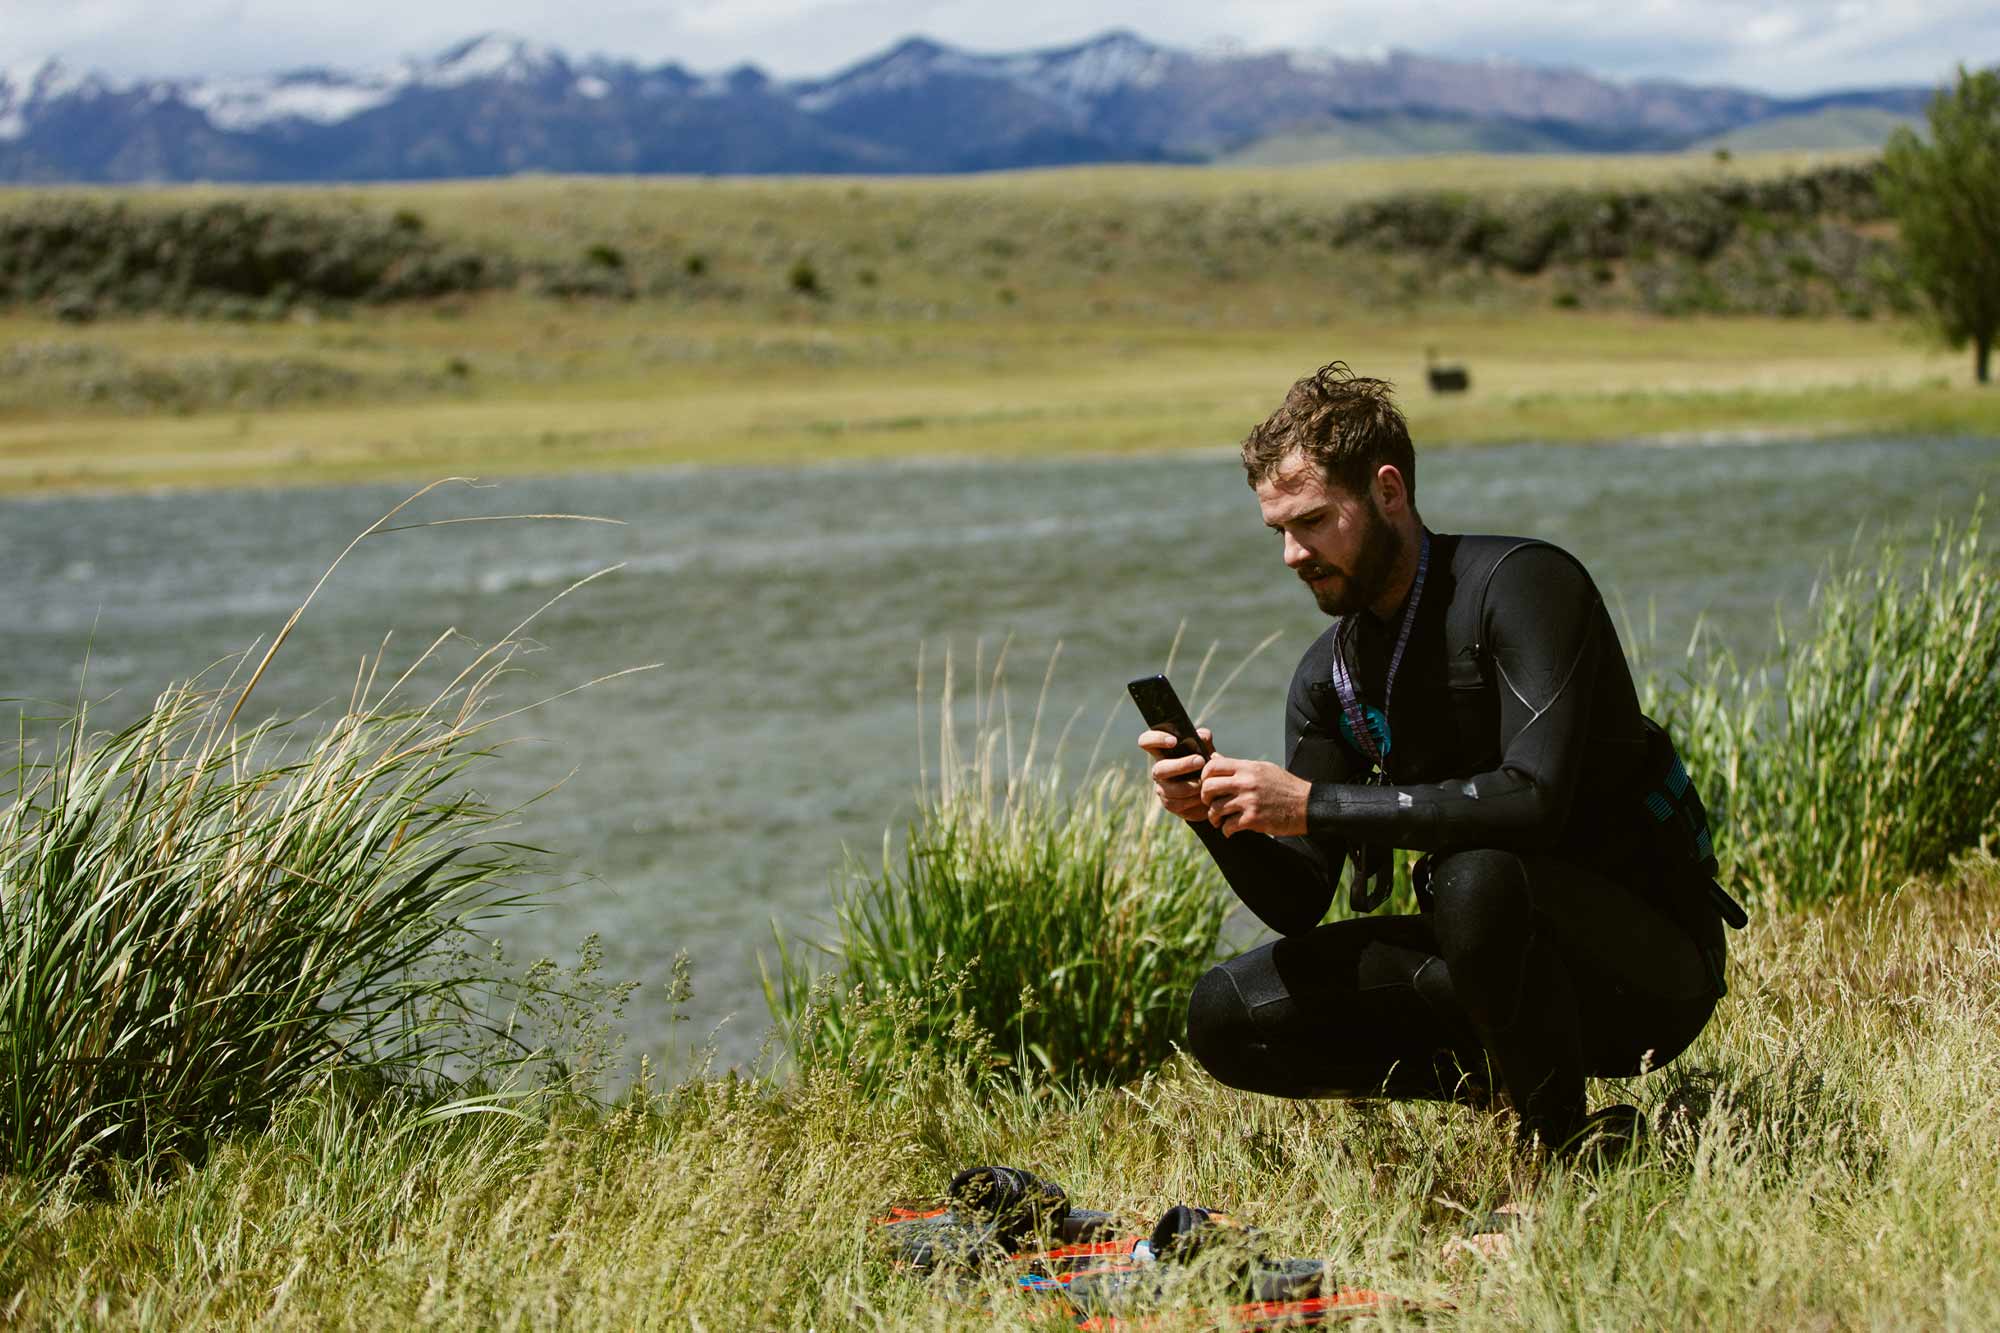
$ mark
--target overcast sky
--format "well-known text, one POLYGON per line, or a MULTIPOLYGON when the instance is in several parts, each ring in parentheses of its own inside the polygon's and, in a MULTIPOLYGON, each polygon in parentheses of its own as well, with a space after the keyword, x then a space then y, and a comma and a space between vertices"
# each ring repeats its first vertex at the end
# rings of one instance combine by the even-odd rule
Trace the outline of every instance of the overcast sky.
POLYGON ((128 77, 260 73, 312 64, 361 69, 386 66, 483 31, 502 29, 559 47, 573 56, 601 53, 648 62, 679 61, 699 73, 750 61, 781 77, 829 73, 913 33, 985 52, 1072 43, 1117 26, 1177 47, 1311 47, 1354 53, 1400 48, 1441 55, 1581 66, 1602 74, 1731 84, 1783 93, 1944 80, 1960 60, 1982 66, 2000 61, 2000 3, 1990 0, 1786 0, 1782 4, 1728 0, 1221 0, 677 0, 143 0, 0 0, 0 66, 59 55, 70 66, 128 77))

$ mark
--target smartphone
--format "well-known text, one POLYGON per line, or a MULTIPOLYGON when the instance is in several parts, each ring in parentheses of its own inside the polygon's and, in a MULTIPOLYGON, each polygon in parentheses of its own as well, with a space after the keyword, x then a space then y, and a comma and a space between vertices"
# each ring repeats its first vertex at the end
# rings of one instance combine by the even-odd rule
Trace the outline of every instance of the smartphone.
POLYGON ((1128 689, 1147 724, 1153 729, 1167 732, 1177 737, 1181 743, 1168 757, 1173 758, 1196 755, 1206 759, 1213 755, 1212 747, 1202 739, 1170 682, 1163 674, 1156 674, 1129 681, 1128 689))

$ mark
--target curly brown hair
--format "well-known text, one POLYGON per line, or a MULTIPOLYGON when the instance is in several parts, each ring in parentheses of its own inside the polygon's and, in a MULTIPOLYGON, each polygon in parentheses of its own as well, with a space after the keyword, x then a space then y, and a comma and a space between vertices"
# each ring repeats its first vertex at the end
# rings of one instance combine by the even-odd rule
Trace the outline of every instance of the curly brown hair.
POLYGON ((1356 376, 1344 362, 1335 360, 1295 383, 1276 412, 1249 433, 1240 449, 1249 484, 1254 487, 1273 476, 1288 457, 1295 453, 1317 464, 1328 481, 1357 496, 1367 495, 1375 472, 1384 464, 1393 464, 1401 473, 1410 502, 1414 507, 1416 488, 1414 453, 1403 414, 1393 401, 1393 386, 1387 381, 1356 376))

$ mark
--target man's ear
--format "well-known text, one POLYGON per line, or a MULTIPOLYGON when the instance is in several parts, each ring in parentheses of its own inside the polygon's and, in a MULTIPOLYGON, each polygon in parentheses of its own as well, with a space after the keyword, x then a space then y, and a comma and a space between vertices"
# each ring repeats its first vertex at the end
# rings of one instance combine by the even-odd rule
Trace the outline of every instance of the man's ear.
POLYGON ((1377 471, 1374 478, 1375 499, 1379 510, 1385 514, 1392 514, 1408 507, 1408 493, 1404 478, 1397 467, 1392 464, 1383 464, 1377 471))

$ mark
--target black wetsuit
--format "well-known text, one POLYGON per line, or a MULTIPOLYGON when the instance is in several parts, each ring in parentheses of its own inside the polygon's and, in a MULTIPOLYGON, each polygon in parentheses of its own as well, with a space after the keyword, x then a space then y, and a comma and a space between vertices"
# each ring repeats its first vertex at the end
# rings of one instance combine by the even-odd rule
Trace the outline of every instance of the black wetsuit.
MULTIPOLYGON (((1190 1050, 1222 1082, 1275 1095, 1482 1098, 1496 1074, 1528 1133, 1560 1145, 1584 1115, 1584 1077, 1628 1075, 1669 1061, 1702 1029, 1722 991, 1722 925, 1703 894, 1667 867, 1639 804, 1646 735, 1629 670, 1601 597, 1583 567, 1558 548, 1517 538, 1433 536, 1428 573, 1387 716, 1386 785, 1368 785, 1368 767, 1349 737, 1331 672, 1339 620, 1306 651, 1293 682, 1286 712, 1286 767, 1313 782, 1305 837, 1279 838, 1194 825, 1243 902, 1283 938, 1219 966, 1198 983, 1190 1002, 1190 1050), (1349 849, 1359 843, 1421 851, 1418 915, 1359 917, 1322 925, 1349 849)), ((1365 703, 1378 712, 1401 613, 1387 622, 1357 613, 1349 659, 1365 703)))

